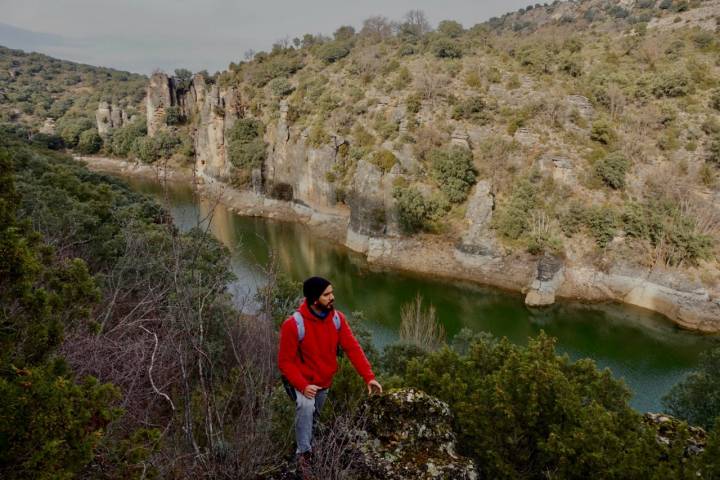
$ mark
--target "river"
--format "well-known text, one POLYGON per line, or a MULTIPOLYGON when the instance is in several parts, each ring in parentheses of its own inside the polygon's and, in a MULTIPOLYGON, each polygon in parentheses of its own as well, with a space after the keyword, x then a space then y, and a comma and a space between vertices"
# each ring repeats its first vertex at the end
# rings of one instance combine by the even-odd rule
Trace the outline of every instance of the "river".
MULTIPOLYGON (((265 280, 262 267, 274 252, 281 269, 293 279, 301 280, 311 275, 319 275, 332 279, 339 309, 345 312, 363 311, 375 343, 380 348, 397 339, 402 305, 421 295, 426 305, 433 304, 450 338, 465 326, 475 331, 486 331, 522 344, 542 330, 558 339, 558 350, 574 359, 590 357, 602 368, 609 368, 617 378, 622 378, 634 393, 630 404, 639 411, 660 411, 662 397, 672 386, 697 365, 699 354, 711 345, 713 339, 681 330, 661 315, 632 306, 612 304, 593 305, 563 301, 542 310, 525 307, 523 295, 468 283, 431 278, 400 272, 377 270, 367 264, 364 257, 315 234, 312 229, 303 225, 258 218, 240 217, 219 204, 213 209, 210 231, 231 250, 233 270, 239 279, 230 287, 237 299, 249 298, 265 280)), ((190 229, 208 217, 211 209, 207 201, 197 198, 189 186, 172 185, 165 191, 155 181, 132 179, 128 182, 135 190, 155 197, 170 210, 178 227, 183 230, 190 229)))

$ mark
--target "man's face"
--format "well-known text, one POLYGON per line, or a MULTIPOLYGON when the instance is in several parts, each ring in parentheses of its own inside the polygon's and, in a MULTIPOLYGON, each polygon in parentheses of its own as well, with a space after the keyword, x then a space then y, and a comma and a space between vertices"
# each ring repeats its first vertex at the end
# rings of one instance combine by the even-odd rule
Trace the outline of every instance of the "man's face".
POLYGON ((315 303, 315 306, 325 311, 329 311, 333 308, 334 304, 334 296, 333 289, 332 285, 328 285, 328 286, 321 295, 315 303))

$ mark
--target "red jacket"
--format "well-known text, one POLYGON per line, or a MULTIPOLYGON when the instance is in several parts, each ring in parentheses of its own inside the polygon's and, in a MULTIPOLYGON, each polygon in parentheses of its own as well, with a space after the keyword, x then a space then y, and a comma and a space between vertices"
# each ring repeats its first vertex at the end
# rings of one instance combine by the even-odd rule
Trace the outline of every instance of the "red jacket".
POLYGON ((343 314, 338 312, 341 322, 340 330, 336 329, 333 319, 334 310, 321 320, 310 311, 306 301, 297 309, 303 315, 305 332, 302 342, 298 342, 298 332, 296 322, 291 315, 281 326, 278 362, 280 371, 298 391, 303 392, 306 387, 312 384, 326 389, 331 386, 333 377, 338 368, 337 357, 337 348, 339 344, 360 376, 368 383, 375 378, 370 365, 361 347, 352 332, 343 314), (298 351, 298 345, 301 351, 302 361, 298 351))

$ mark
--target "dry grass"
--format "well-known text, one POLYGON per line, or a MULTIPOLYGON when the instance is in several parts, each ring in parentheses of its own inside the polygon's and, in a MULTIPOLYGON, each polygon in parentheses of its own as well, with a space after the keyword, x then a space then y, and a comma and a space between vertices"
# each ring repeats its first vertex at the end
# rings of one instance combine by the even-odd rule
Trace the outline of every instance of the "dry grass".
POLYGON ((445 342, 445 328, 438 322, 435 308, 431 304, 427 309, 423 307, 423 298, 418 294, 413 302, 403 305, 401 312, 401 322, 399 334, 401 342, 414 345, 424 350, 429 351, 438 350, 445 342))

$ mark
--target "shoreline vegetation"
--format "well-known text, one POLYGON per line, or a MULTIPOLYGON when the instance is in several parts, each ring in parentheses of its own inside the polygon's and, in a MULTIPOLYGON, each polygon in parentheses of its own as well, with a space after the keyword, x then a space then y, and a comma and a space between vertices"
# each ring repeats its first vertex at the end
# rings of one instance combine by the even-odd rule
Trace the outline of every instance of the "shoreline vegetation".
MULTIPOLYGON (((349 214, 341 210, 333 212, 317 212, 305 206, 268 198, 249 192, 239 192, 229 185, 215 179, 196 176, 192 168, 179 168, 161 164, 150 165, 118 158, 75 155, 76 159, 85 163, 90 169, 125 176, 195 185, 199 194, 209 200, 220 202, 236 214, 247 216, 257 216, 310 225, 322 224, 327 228, 317 229, 330 240, 350 248, 346 236, 349 214)), ((525 282, 513 282, 491 276, 470 275, 461 270, 455 276, 450 269, 427 269, 424 265, 454 264, 446 253, 455 249, 453 244, 434 241, 426 248, 422 248, 426 264, 411 261, 391 263, 381 256, 366 255, 368 262, 384 268, 443 277, 450 279, 467 281, 525 294, 529 285, 525 282), (427 261, 434 256, 439 257, 434 261, 427 261)), ((681 328, 710 335, 720 333, 720 323, 712 322, 706 327, 696 328, 677 317, 679 309, 660 303, 656 306, 640 297, 608 295, 604 298, 593 295, 585 297, 580 294, 559 298, 595 302, 612 301, 636 306, 660 313, 681 328)), ((526 262, 527 258, 515 257, 516 262, 526 262)), ((409 253, 408 258, 416 258, 415 253, 409 253)), ((680 297, 687 292, 677 292, 680 297)))
MULTIPOLYGON (((256 299, 263 307, 257 316, 241 315, 228 294, 228 251, 204 230, 177 231, 168 213, 150 198, 133 192, 119 179, 92 172, 65 154, 41 149, 10 138, 0 153, 0 201, 2 262, 0 326, 0 419, 0 475, 10 480, 33 478, 254 478, 268 480, 287 478, 292 450, 292 406, 287 400, 276 371, 277 326, 297 300, 298 287, 267 266, 271 281, 256 299)), ((575 361, 557 354, 554 340, 543 333, 521 346, 488 334, 464 330, 449 343, 437 326, 434 312, 419 300, 403 312, 400 342, 376 351, 358 313, 353 315, 353 329, 387 388, 413 387, 434 394, 450 412, 458 450, 487 478, 545 478, 549 470, 558 478, 589 478, 593 473, 616 479, 717 478, 720 429, 714 422, 717 406, 696 401, 714 396, 718 349, 705 357, 697 373, 679 384, 666 399, 666 409, 712 428, 706 435, 678 420, 661 420, 658 427, 628 406, 629 388, 587 359, 575 361), (669 436, 668 442, 656 440, 659 428, 669 436)), ((329 446, 317 452, 329 478, 380 479, 354 442, 362 436, 365 386, 343 357, 322 422, 328 427, 318 438, 329 446)), ((413 411, 412 418, 427 418, 424 411, 413 411)), ((424 463, 410 464, 413 471, 422 471, 424 463)), ((393 418, 393 411, 375 412, 393 418)))

